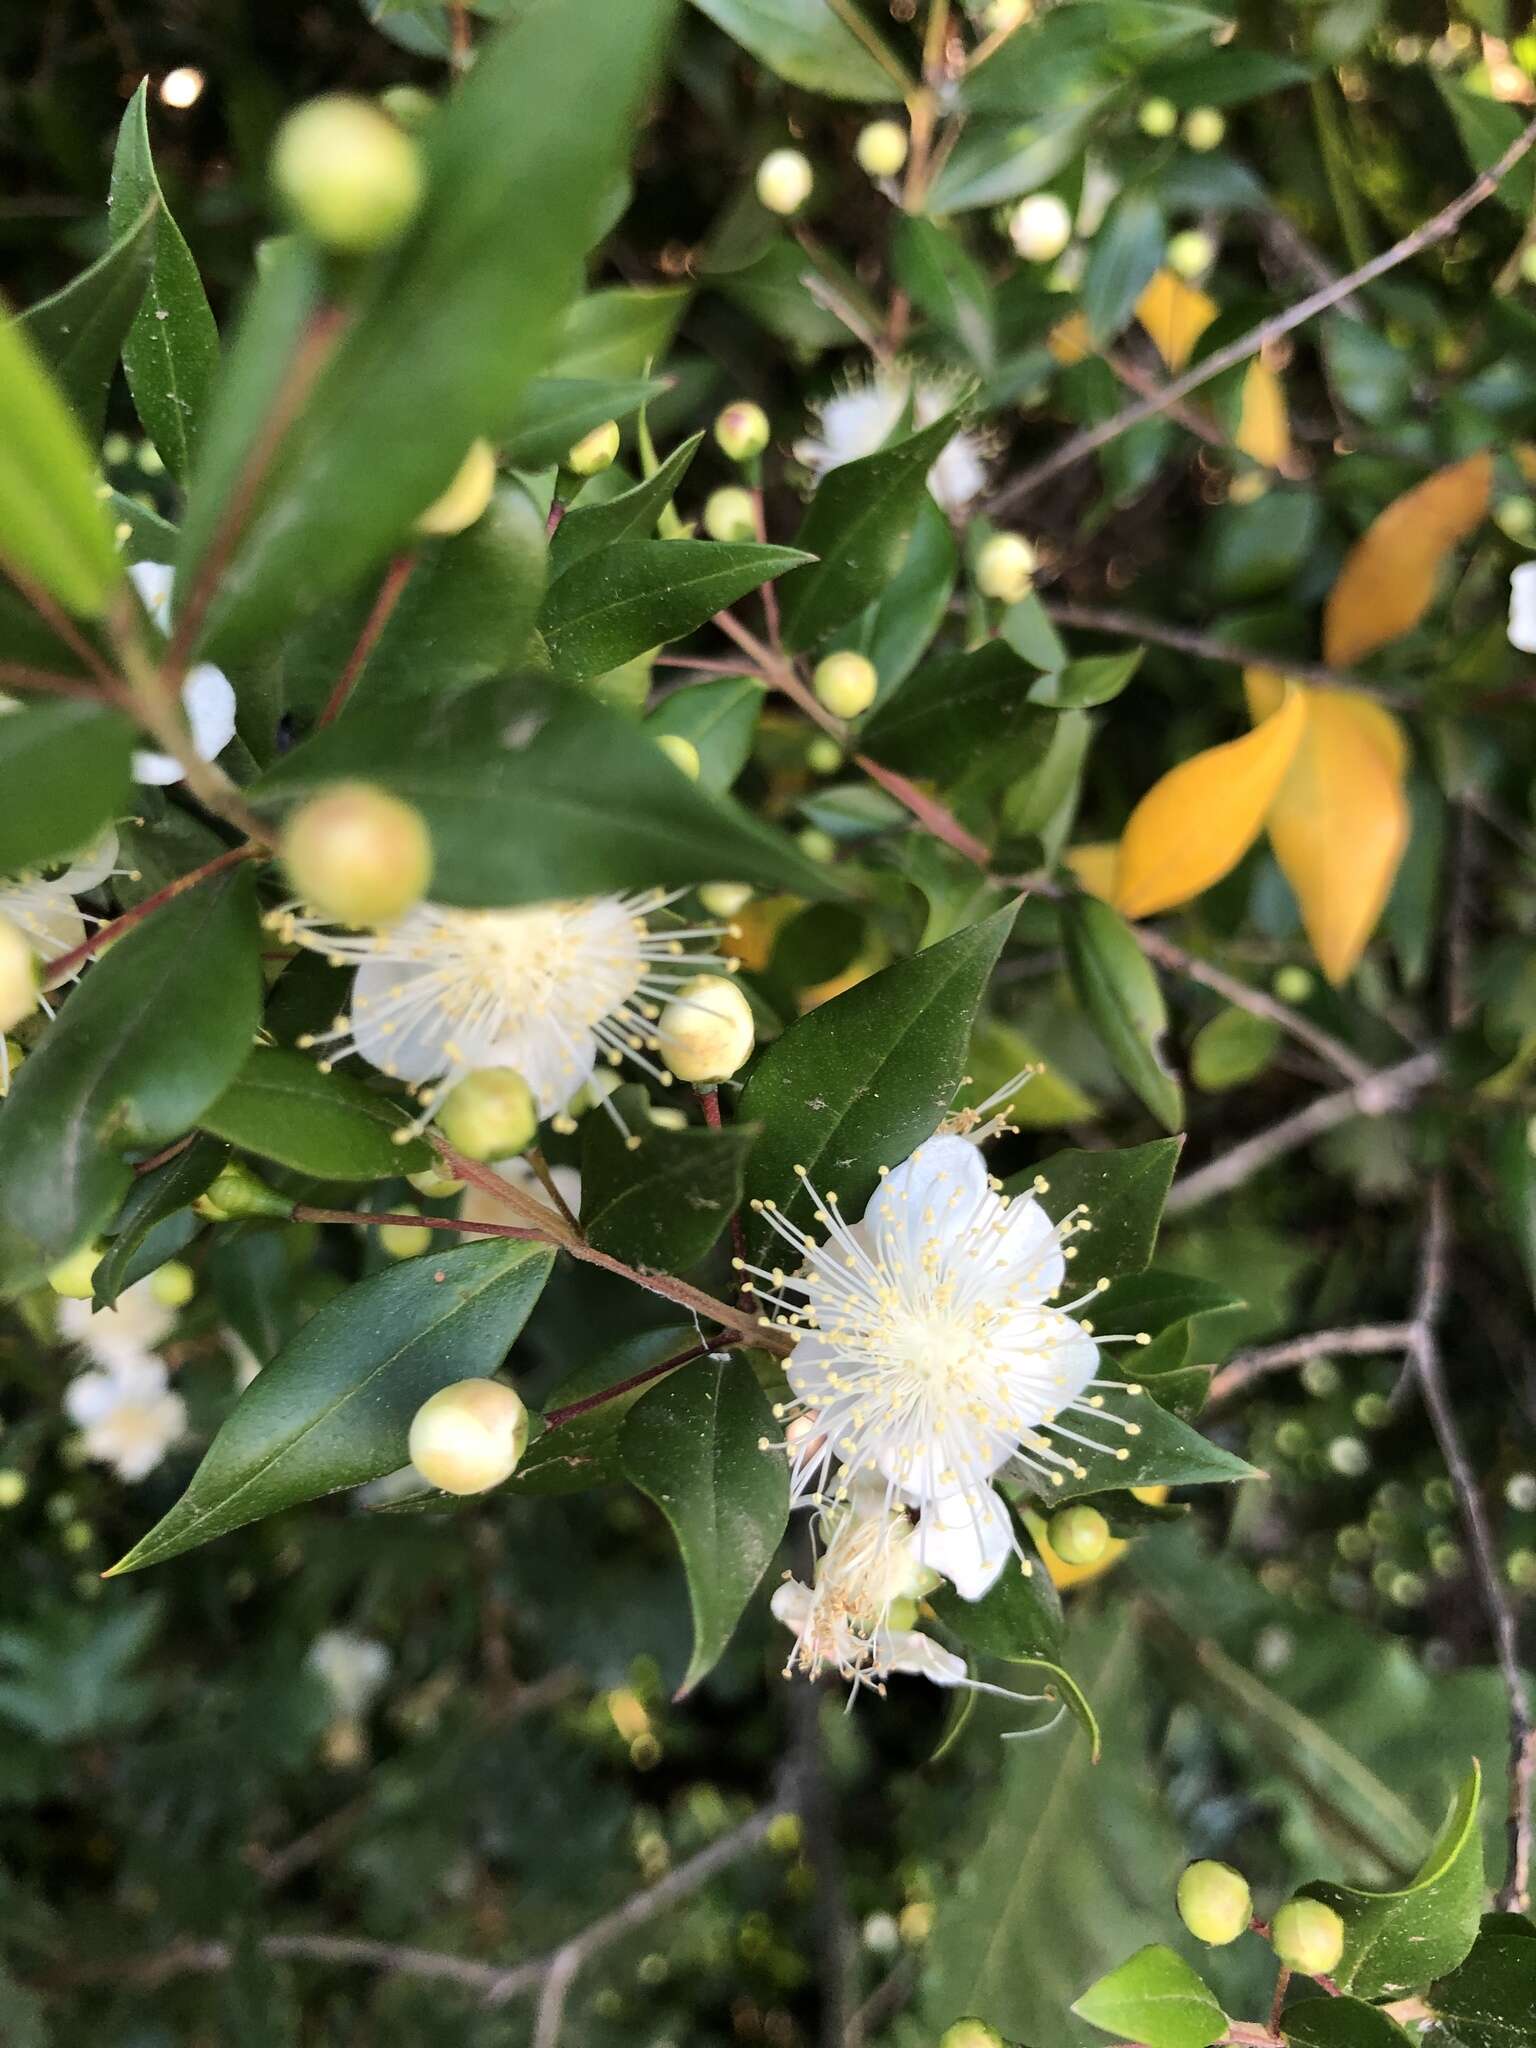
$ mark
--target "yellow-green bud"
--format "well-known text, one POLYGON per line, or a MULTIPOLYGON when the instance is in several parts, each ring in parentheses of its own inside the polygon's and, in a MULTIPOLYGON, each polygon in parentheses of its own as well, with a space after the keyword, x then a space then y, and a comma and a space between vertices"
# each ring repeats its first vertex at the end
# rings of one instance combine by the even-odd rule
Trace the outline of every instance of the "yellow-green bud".
POLYGON ((1173 102, 1165 97, 1158 96, 1146 99, 1138 110, 1138 123, 1143 132, 1149 136, 1160 139, 1172 135, 1178 123, 1178 111, 1173 102))
MULTIPOLYGON (((382 1224, 377 1231, 380 1247, 388 1257, 398 1260, 412 1259, 427 1251, 432 1243, 433 1233, 429 1227, 401 1224, 382 1224)), ((392 1213, 415 1215, 421 1213, 412 1205, 402 1205, 392 1213)))
POLYGON ((591 477, 609 468, 618 455, 621 439, 618 423, 610 419, 591 430, 573 445, 567 454, 565 466, 574 474, 581 477, 591 477))
POLYGON ((71 1299, 89 1300, 93 1293, 93 1276, 103 1254, 101 1245, 93 1244, 83 1248, 51 1269, 47 1276, 48 1284, 57 1295, 71 1299))
POLYGON ((425 820, 413 806, 365 782, 340 782, 298 807, 289 819, 282 841, 282 857, 297 895, 325 916, 353 927, 389 925, 421 901, 431 877, 434 856, 425 820))
POLYGON ((523 1152, 537 1132, 538 1114, 533 1096, 524 1078, 513 1069, 498 1066, 470 1073, 452 1089, 436 1113, 437 1126, 450 1145, 465 1157, 479 1161, 506 1158, 523 1152))
POLYGON ((1027 261, 1041 263, 1054 261, 1066 248, 1072 233, 1072 216, 1065 203, 1055 193, 1041 192, 1022 199, 1009 217, 1009 236, 1018 254, 1027 261))
POLYGON ((438 1391, 419 1408, 409 1430, 408 1450, 411 1463, 428 1483, 447 1493, 464 1496, 480 1493, 502 1484, 515 1469, 527 1443, 528 1410, 514 1389, 497 1380, 471 1377, 438 1391))
POLYGON ((829 734, 819 734, 810 740, 806 750, 806 762, 812 772, 821 775, 830 775, 836 773, 842 765, 844 758, 843 748, 829 734))
POLYGON ((403 235, 420 206, 424 178, 418 148, 406 131, 370 101, 345 95, 330 95, 310 102, 290 115, 279 130, 272 155, 273 184, 294 218, 326 246, 347 254, 363 254, 383 248, 403 235))
POLYGON ((874 702, 878 689, 878 674, 872 662, 864 655, 848 650, 827 655, 817 666, 812 678, 814 694, 823 707, 838 717, 851 719, 862 715, 874 702))
POLYGON ((701 760, 696 746, 684 736, 672 733, 656 734, 656 745, 675 767, 690 780, 697 781, 701 771, 701 760))
POLYGON ((94 1534, 90 1523, 77 1519, 66 1523, 60 1533, 60 1541, 66 1552, 73 1555, 79 1555, 90 1547, 94 1534))
POLYGON ((231 1160, 224 1166, 206 1191, 194 1200, 192 1207, 207 1220, 222 1221, 263 1216, 287 1218, 293 1205, 292 1199, 271 1188, 240 1160, 231 1160))
POLYGON ((701 904, 710 915, 729 920, 738 914, 750 900, 753 892, 749 884, 722 881, 701 885, 698 891, 701 904))
POLYGON ((1311 970, 1298 964, 1282 966, 1275 974, 1273 984, 1275 994, 1284 1002, 1295 1004, 1309 1000, 1317 984, 1311 970))
POLYGON ((939 2048, 1005 2048, 1003 2037, 991 2026, 976 2018, 963 2018, 950 2025, 940 2037, 939 2048))
POLYGON ((160 1306, 175 1310, 186 1306, 194 1297, 196 1290, 196 1279, 192 1269, 182 1261, 168 1260, 150 1275, 150 1295, 160 1306))
POLYGON ((1523 282, 1536 284, 1536 241, 1526 244, 1520 255, 1519 269, 1523 282))
POLYGON ((803 153, 790 147, 771 151, 759 164, 755 180, 756 195, 765 209, 783 217, 797 212, 810 196, 814 182, 812 167, 803 153))
POLYGON ((1047 1536, 1051 1548, 1065 1564, 1086 1565, 1096 1562, 1104 1553, 1110 1541, 1109 1526, 1103 1514, 1089 1504, 1079 1503, 1065 1508, 1053 1515, 1048 1525, 1047 1536))
POLYGON ((1252 1917, 1252 1901, 1249 1885, 1240 1873, 1224 1863, 1208 1860, 1191 1863, 1182 1873, 1177 1886, 1177 1909, 1184 1924, 1197 1939, 1210 1946, 1223 1946, 1235 1940, 1248 1928, 1252 1917))
POLYGON ((27 1480, 21 1472, 13 1468, 0 1469, 0 1510, 7 1510, 20 1504, 27 1492, 27 1480))
POLYGON ((1511 495, 1499 500, 1493 511, 1494 522, 1508 538, 1522 544, 1528 541, 1536 527, 1536 505, 1530 498, 1511 495))
POLYGON ((404 84, 388 88, 379 95, 381 108, 401 127, 414 134, 422 128, 436 111, 437 103, 431 94, 416 85, 404 84))
POLYGON ((0 1030, 6 1030, 31 1014, 38 1005, 40 976, 38 956, 20 928, 11 918, 0 914, 0 1030))
POLYGON ((737 486, 725 486, 711 493, 704 506, 702 522, 706 534, 714 540, 726 542, 754 541, 757 536, 756 514, 752 495, 744 488, 737 486))
POLYGON ((650 1105, 648 1112, 649 1120, 654 1127, 672 1131, 681 1131, 688 1129, 688 1118, 682 1110, 666 1105, 650 1105))
POLYGON ((999 532, 991 536, 980 549, 976 557, 975 584, 982 595, 1010 605, 1019 602, 1029 594, 1038 562, 1036 550, 1023 536, 1009 532, 999 532))
POLYGON ((770 425, 764 410, 753 401, 739 400, 725 407, 716 418, 713 431, 717 443, 730 460, 737 462, 746 462, 761 454, 767 448, 770 438, 770 425))
POLYGON ((664 1007, 657 1028, 660 1055, 675 1077, 688 1082, 717 1082, 735 1074, 751 1054, 756 1039, 751 1008, 740 988, 726 977, 705 974, 681 983, 664 1007))
POLYGON ((828 832, 815 826, 807 826, 796 835, 796 843, 800 851, 808 860, 821 865, 829 865, 835 860, 837 852, 837 842, 828 832))
POLYGON ((420 1194, 433 1199, 442 1199, 454 1196, 461 1192, 466 1184, 461 1180, 453 1177, 435 1167, 429 1167, 406 1175, 408 1183, 420 1194))
POLYGON ((492 497, 496 480, 495 452, 485 439, 476 438, 446 490, 421 513, 415 522, 415 532, 428 537, 452 536, 465 530, 483 515, 492 497))
POLYGON ((1271 1926, 1271 1942, 1279 1959, 1292 1969, 1313 1977, 1330 1974, 1342 1958, 1346 1926, 1338 1913, 1319 1900, 1296 1897, 1281 1907, 1274 1916, 1271 1926))
POLYGON ((1165 254, 1168 267, 1177 275, 1186 280, 1197 278, 1209 270, 1215 259, 1216 247, 1212 238, 1201 229, 1188 229, 1174 235, 1168 242, 1165 254))
POLYGON ((870 123, 861 130, 855 145, 855 154, 860 167, 872 178, 892 178, 902 170, 909 152, 910 141, 907 129, 895 120, 885 119, 870 123))
POLYGON ((1215 149, 1223 140, 1226 130, 1225 118, 1217 109, 1207 106, 1192 109, 1183 123, 1183 139, 1190 149, 1203 153, 1215 149))

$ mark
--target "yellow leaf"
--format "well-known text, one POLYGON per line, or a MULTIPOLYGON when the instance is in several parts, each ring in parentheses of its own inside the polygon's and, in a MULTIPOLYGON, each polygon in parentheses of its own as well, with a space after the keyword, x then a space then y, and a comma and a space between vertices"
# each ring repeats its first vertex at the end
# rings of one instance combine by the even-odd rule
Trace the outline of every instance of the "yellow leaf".
POLYGON ((1085 891, 1105 902, 1113 901, 1119 854, 1119 842, 1086 843, 1067 850, 1064 856, 1065 862, 1085 891))
POLYGON ((1402 782, 1408 754, 1400 726, 1379 705, 1350 691, 1308 690, 1306 728, 1269 815, 1268 830, 1276 857, 1296 896, 1308 938, 1328 980, 1337 986, 1352 972, 1381 915, 1409 836, 1410 813, 1402 782))
POLYGON ((1157 271, 1136 302, 1136 316, 1152 340, 1168 369, 1177 373, 1186 366, 1203 332, 1216 319, 1219 309, 1210 297, 1165 268, 1157 271))
POLYGON ((1135 807, 1121 840, 1114 904, 1126 916, 1141 917, 1187 901, 1225 876, 1255 841, 1291 762, 1306 723, 1306 694, 1294 685, 1284 684, 1278 708, 1242 738, 1201 752, 1165 774, 1135 807))
POLYGON ((1071 366, 1095 353, 1091 330, 1085 316, 1076 311, 1058 323, 1047 335, 1047 347, 1054 360, 1064 366, 1071 366))
POLYGON ((1243 383, 1240 419, 1235 444, 1255 461, 1273 469, 1283 469, 1290 459, 1292 447, 1287 406, 1280 378, 1259 359, 1250 364, 1243 383))
POLYGON ((1330 664, 1347 665, 1412 630, 1429 610, 1441 566, 1453 547, 1479 524, 1486 510, 1492 479, 1492 457, 1486 452, 1440 470, 1387 506, 1351 549, 1328 600, 1324 620, 1324 657, 1330 664))

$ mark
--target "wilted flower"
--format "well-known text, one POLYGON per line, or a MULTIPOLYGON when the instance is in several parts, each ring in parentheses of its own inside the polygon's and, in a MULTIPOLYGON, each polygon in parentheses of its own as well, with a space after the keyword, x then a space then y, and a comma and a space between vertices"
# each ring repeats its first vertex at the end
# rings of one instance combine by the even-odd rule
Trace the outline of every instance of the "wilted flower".
MULTIPOLYGON (((896 435, 910 406, 911 426, 917 430, 941 418, 954 405, 958 391, 942 379, 916 377, 908 368, 879 366, 866 378, 851 382, 815 407, 818 432, 795 443, 794 454, 818 478, 847 463, 874 454, 896 435)), ((950 439, 929 471, 928 486, 939 505, 950 514, 962 513, 981 493, 987 482, 979 438, 962 430, 950 439)))
MULTIPOLYGON (((212 761, 233 739, 236 721, 236 696, 224 672, 211 663, 198 663, 190 669, 182 685, 181 701, 196 753, 203 760, 212 761)), ((129 576, 153 622, 164 631, 170 631, 174 570, 171 565, 141 561, 129 567, 129 576)), ((140 749, 133 754, 133 774, 141 784, 166 785, 182 780, 183 768, 171 755, 140 749)))
POLYGON ((123 1356, 106 1369, 89 1371, 70 1382, 63 1395, 65 1411, 81 1430, 87 1458, 112 1466, 121 1480, 140 1481, 161 1462, 167 1451, 185 1430, 187 1418, 184 1400, 170 1388, 165 1363, 153 1355, 123 1356))

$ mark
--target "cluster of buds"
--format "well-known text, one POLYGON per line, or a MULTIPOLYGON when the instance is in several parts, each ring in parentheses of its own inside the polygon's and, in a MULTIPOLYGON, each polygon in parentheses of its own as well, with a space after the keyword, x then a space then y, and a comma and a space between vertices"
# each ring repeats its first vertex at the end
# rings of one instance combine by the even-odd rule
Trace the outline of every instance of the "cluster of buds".
MULTIPOLYGON (((1177 1884, 1177 1906, 1181 1920, 1192 1935, 1208 1946, 1226 1946, 1248 1930, 1263 1931, 1254 1920, 1250 1886, 1240 1873, 1224 1863, 1202 1859, 1187 1866, 1177 1884)), ((1327 1976, 1336 1969, 1343 1955, 1346 1929, 1341 1915, 1321 1900, 1297 1895, 1277 1910, 1266 1932, 1278 1958, 1286 1968, 1315 1978, 1327 1976)))

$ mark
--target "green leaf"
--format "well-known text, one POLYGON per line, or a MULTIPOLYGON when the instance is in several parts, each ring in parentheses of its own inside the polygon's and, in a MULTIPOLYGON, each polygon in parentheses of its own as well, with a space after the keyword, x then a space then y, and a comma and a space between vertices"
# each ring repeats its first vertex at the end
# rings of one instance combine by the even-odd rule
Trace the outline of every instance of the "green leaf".
POLYGON ((58 860, 89 844, 101 828, 126 808, 132 785, 130 762, 137 733, 122 713, 86 700, 60 698, 33 702, 0 718, 0 874, 11 874, 58 860))
POLYGON ((892 702, 875 711, 859 735, 861 748, 889 766, 947 787, 965 777, 970 785, 980 770, 986 783, 1002 782, 1021 772, 1031 752, 1043 753, 1055 721, 1032 701, 1036 677, 1002 640, 994 640, 963 654, 944 654, 923 664, 892 702))
POLYGON ((581 559, 554 580, 538 621, 556 673, 575 680, 600 675, 641 653, 688 634, 742 596, 808 561, 803 550, 698 540, 633 540, 617 542, 581 559))
POLYGON ((679 446, 653 474, 629 490, 599 502, 574 505, 559 522, 550 541, 551 570, 558 577, 582 558, 620 541, 652 537, 659 516, 687 472, 704 436, 700 432, 679 446))
POLYGON ((878 708, 902 685, 924 655, 944 619, 957 574, 958 552, 950 523, 931 497, 924 496, 901 567, 864 611, 831 639, 832 648, 852 648, 865 654, 875 666, 879 680, 878 708))
POLYGON ((1066 667, 1040 677, 1031 690, 1031 702, 1051 709, 1087 708, 1109 702, 1120 694, 1139 668, 1145 649, 1138 647, 1122 655, 1090 657, 1069 663, 1066 667))
POLYGON ((1103 99, 1102 94, 1079 105, 1058 105, 1025 122, 981 118, 970 122, 928 190, 924 211, 939 217, 981 207, 991 207, 1039 189, 1066 167, 1082 149, 1103 99))
POLYGON ((199 1137, 163 1165, 135 1179, 119 1214, 113 1236, 93 1275, 93 1303, 98 1310, 112 1305, 120 1293, 137 1278, 138 1253, 160 1226, 183 1211, 208 1187, 228 1157, 227 1146, 207 1137, 199 1137))
POLYGON ((553 1264, 553 1251, 528 1242, 500 1238, 417 1259, 357 1284, 321 1308, 248 1388, 221 1427, 182 1498, 116 1566, 110 1576, 165 1561, 231 1530, 306 1501, 383 1476, 406 1465, 409 1424, 423 1401, 461 1378, 492 1376, 524 1325, 553 1264))
POLYGON ((1024 1553, 1024 1563, 1010 1556, 996 1582, 979 1601, 966 1600, 945 1584, 928 1598, 939 1621, 969 1650, 1010 1660, 1051 1658, 1060 1650, 1064 1629, 1061 1598, 1035 1548, 1020 1525, 1015 1531, 1024 1553))
POLYGON ((274 817, 339 777, 363 775, 418 806, 427 820, 434 844, 433 892, 437 900, 474 907, 498 907, 634 888, 639 877, 646 886, 671 887, 728 876, 817 898, 836 889, 827 872, 804 859, 790 842, 732 803, 692 783, 630 720, 568 685, 535 675, 515 681, 476 685, 448 699, 378 707, 362 702, 352 716, 312 736, 255 783, 248 794, 260 813, 274 817))
POLYGON ((676 327, 692 294, 688 286, 611 288, 579 297, 568 309, 559 327, 553 367, 558 380, 637 380, 649 376, 650 366, 664 357, 676 327))
POLYGON ((1047 1213, 1058 1223, 1081 1204, 1092 1228, 1078 1240, 1079 1253, 1074 1265, 1074 1280, 1085 1286, 1098 1280, 1143 1272, 1152 1258, 1162 1212, 1182 1148, 1182 1138, 1168 1138, 1129 1148, 1099 1151, 1064 1150, 1014 1176, 1006 1185, 1010 1194, 1028 1193, 1037 1175, 1047 1182, 1047 1191, 1039 1197, 1047 1213))
POLYGON ((1265 1070, 1277 1050, 1282 1036, 1279 1025, 1274 1020, 1231 1006, 1210 1019, 1197 1034, 1190 1048, 1190 1074, 1197 1087, 1207 1092, 1219 1092, 1242 1085, 1265 1070))
MULTIPOLYGON (((1478 173, 1487 170, 1518 136, 1524 123, 1519 107, 1492 99, 1437 71, 1433 78, 1445 100, 1471 164, 1478 173)), ((1524 224, 1536 209, 1536 171, 1528 157, 1515 165, 1495 189, 1497 198, 1524 224)))
POLYGON ((582 1120, 582 1224, 593 1246, 640 1269, 679 1273, 696 1265, 716 1242, 741 1202, 744 1164, 757 1132, 739 1121, 717 1131, 699 1125, 676 1131, 650 1123, 648 1098, 643 1088, 626 1086, 609 1099, 638 1144, 632 1149, 614 1119, 600 1110, 582 1120))
MULTIPOLYGON (((1193 1318, 1243 1308, 1246 1304, 1234 1298, 1227 1289, 1200 1277, 1159 1271, 1130 1273, 1112 1283, 1099 1297, 1094 1318, 1103 1327, 1143 1330, 1155 1336, 1193 1318)), ((1081 1239, 1079 1257, 1074 1264, 1074 1285, 1080 1287, 1097 1270, 1098 1260, 1081 1239)), ((1092 1159, 1094 1154, 1078 1154, 1079 1158, 1092 1159)))
POLYGON ((896 277, 916 305, 944 333, 960 344, 976 369, 984 373, 992 368, 995 352, 995 316, 991 289, 985 273, 953 233, 918 215, 902 215, 898 222, 891 257, 896 277))
POLYGON ((420 1139, 403 1146, 393 1140, 407 1120, 398 1108, 346 1073, 322 1073, 313 1060, 286 1049, 258 1045, 228 1090, 201 1116, 202 1127, 246 1151, 323 1180, 364 1182, 397 1177, 431 1164, 430 1150, 420 1139))
POLYGON ((1069 974, 1076 996, 1121 1076, 1167 1131, 1176 1131, 1183 1122, 1183 1096, 1178 1082, 1161 1060, 1160 1043, 1169 1021, 1158 981, 1127 925, 1107 904, 1080 897, 1063 905, 1062 930, 1069 974))
POLYGON ((714 1354, 665 1379, 635 1405, 622 1430, 621 1457, 625 1476, 659 1507, 673 1528, 686 1569, 694 1630, 693 1650, 677 1696, 690 1692, 722 1656, 741 1613, 772 1558, 788 1519, 788 1467, 781 1454, 762 1445, 775 1432, 771 1407, 755 1378, 750 1357, 714 1354))
POLYGON ((1123 2038, 1131 2037, 1148 2048, 1208 2048, 1227 2031, 1227 2017, 1206 1984, 1187 1962, 1173 1951, 1161 1945, 1148 1945, 1094 1984, 1073 2004, 1072 2011, 1101 2029, 1123 2038))
POLYGON ((1532 2048, 1536 2041, 1536 1945, 1527 1920, 1506 1915, 1485 1916, 1481 1934, 1470 1955, 1454 1972, 1432 1985, 1426 2000, 1439 2023, 1426 2038, 1433 2048, 1532 2048))
MULTIPOLYGON (((1011 905, 913 957, 894 964, 795 1021, 755 1063, 739 1101, 740 1118, 763 1126, 746 1174, 749 1197, 775 1201, 790 1221, 804 1227, 811 1221, 813 1201, 794 1170, 800 1164, 821 1193, 834 1188, 849 1219, 861 1215, 878 1182, 879 1167, 899 1164, 935 1129, 961 1083, 974 1015, 1017 913, 1011 905)), ((748 1223, 748 1241, 761 1252, 780 1240, 756 1215, 748 1223)))
POLYGON ((155 207, 152 266, 147 286, 123 343, 122 357, 135 408, 173 478, 187 482, 219 363, 218 332, 192 255, 164 200, 153 163, 147 121, 148 78, 140 82, 120 125, 109 190, 108 217, 114 231, 125 236, 148 208, 155 207))
POLYGON ((1169 233, 1162 208, 1143 192, 1130 189, 1115 201, 1093 241, 1082 289, 1082 304, 1092 335, 1100 342, 1108 342, 1127 324, 1140 295, 1160 265, 1169 233))
MULTIPOLYGON (((575 1492, 623 1478, 619 1454, 621 1425, 637 1401, 658 1383, 649 1379, 640 1386, 618 1394, 557 1427, 545 1429, 531 1441, 508 1486, 511 1491, 533 1495, 575 1492)), ((670 1358, 695 1350, 698 1339, 694 1325, 685 1324, 640 1332, 623 1340, 560 1381, 546 1400, 546 1411, 558 1410, 623 1383, 670 1358)))
POLYGON ((0 1153, 7 1166, 0 1189, 0 1241, 5 1242, 3 1281, 11 1292, 85 1244, 107 1224, 133 1178, 122 1149, 161 1146, 191 1128, 228 1085, 246 1058, 259 1019, 260 983, 253 875, 248 866, 227 872, 161 908, 109 949, 66 1000, 57 1020, 20 1070, 0 1112, 0 1153))
POLYGON ((1317 1884, 1306 1887, 1307 1895, 1322 1899, 1341 1915, 1346 1926, 1344 1956, 1334 1976, 1340 1987, 1370 2001, 1402 1995, 1454 1969, 1469 1955, 1477 1939, 1484 1883, 1482 1841, 1477 1821, 1482 1772, 1475 1762, 1425 1860, 1410 1885, 1399 1891, 1375 1893, 1338 1885, 1317 1884))
POLYGON ((21 325, 0 315, 0 564, 37 583, 73 613, 88 618, 100 613, 123 571, 95 487, 94 460, 69 409, 21 325))
POLYGON ((847 25, 846 11, 834 7, 831 0, 693 0, 693 4, 770 70, 789 83, 835 99, 880 103, 903 96, 914 88, 902 65, 871 26, 861 36, 847 25))
POLYGON ((687 739, 698 751, 700 762, 699 781, 704 788, 721 794, 730 788, 749 758, 765 698, 765 686, 749 675, 701 682, 674 691, 644 720, 644 729, 649 735, 673 734, 687 739))
MULTIPOLYGON (((1263 1476, 1256 1468, 1204 1438, 1194 1428, 1160 1406, 1148 1391, 1131 1392, 1103 1385, 1095 1393, 1095 1415, 1075 1418, 1082 1426, 1078 1434, 1092 1438, 1101 1448, 1089 1449, 1082 1443, 1062 1444, 1078 1461, 1078 1471, 1065 1473, 1062 1485, 1049 1488, 1050 1507, 1110 1489, 1130 1489, 1155 1485, 1228 1484, 1263 1476)), ((1113 1364, 1122 1347, 1100 1355, 1107 1376, 1134 1370, 1135 1351, 1130 1351, 1130 1363, 1113 1364)))
POLYGON ((94 263, 62 289, 28 309, 20 322, 72 405, 88 443, 94 446, 100 437, 108 395, 120 351, 143 297, 153 258, 158 204, 153 200, 94 263))
POLYGON ((563 462, 572 447, 592 429, 611 420, 622 421, 668 389, 664 379, 607 379, 564 377, 536 379, 528 385, 517 405, 512 426, 502 441, 502 454, 514 469, 542 470, 563 462))
POLYGON ((1348 1996, 1303 1999, 1287 2006, 1281 2021, 1283 2039, 1294 2048, 1405 2048, 1411 2037, 1385 2013, 1364 2001, 1348 1996))
POLYGON ((953 412, 871 455, 838 466, 822 478, 796 536, 796 546, 816 559, 785 580, 779 593, 784 644, 792 651, 805 649, 857 616, 900 571, 925 496, 929 469, 957 430, 957 412, 953 412))

